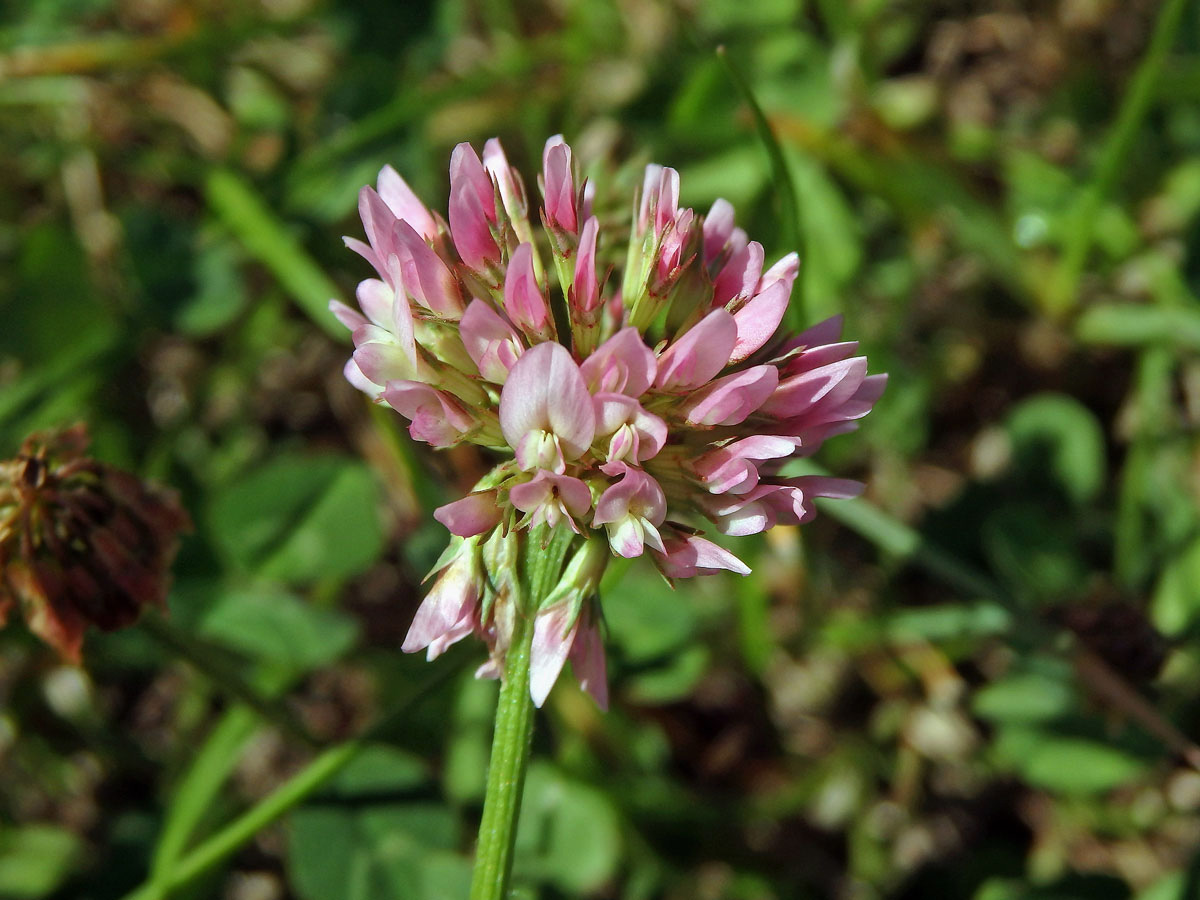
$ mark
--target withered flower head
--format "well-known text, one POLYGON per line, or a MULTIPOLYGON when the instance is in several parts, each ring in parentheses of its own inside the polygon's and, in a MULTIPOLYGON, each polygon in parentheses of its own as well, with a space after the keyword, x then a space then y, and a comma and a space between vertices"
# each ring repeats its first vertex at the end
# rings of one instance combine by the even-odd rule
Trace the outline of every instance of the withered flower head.
POLYGON ((89 441, 86 426, 79 424, 67 429, 30 435, 15 458, 0 462, 0 627, 14 604, 20 604, 29 628, 72 662, 79 662, 84 630, 89 623, 107 631, 133 624, 146 604, 164 607, 171 564, 176 553, 180 533, 191 528, 190 518, 178 503, 176 493, 145 483, 133 475, 83 455, 89 441))

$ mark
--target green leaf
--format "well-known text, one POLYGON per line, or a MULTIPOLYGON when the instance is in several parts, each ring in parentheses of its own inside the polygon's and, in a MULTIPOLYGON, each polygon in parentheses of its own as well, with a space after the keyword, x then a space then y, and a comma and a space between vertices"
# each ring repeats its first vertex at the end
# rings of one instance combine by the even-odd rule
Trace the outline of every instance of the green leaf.
POLYGON ((377 511, 377 487, 369 470, 360 463, 336 456, 312 457, 284 456, 272 461, 216 495, 208 518, 215 541, 237 568, 287 583, 305 583, 321 578, 345 578, 367 569, 383 550, 383 535, 377 511))
POLYGON ((357 628, 353 620, 338 612, 314 607, 285 591, 261 590, 232 590, 221 596, 199 622, 200 635, 241 651, 250 657, 282 665, 290 672, 300 674, 335 661, 356 642, 357 628))
MULTIPOLYGON (((717 48, 717 55, 725 66, 730 78, 749 107, 759 137, 767 153, 769 159, 780 221, 781 242, 786 246, 798 246, 801 233, 801 212, 795 184, 779 141, 755 96, 754 90, 722 46, 717 48)), ((802 307, 797 301, 789 313, 788 322, 803 322, 802 307)))
POLYGON ((1080 699, 1072 681, 1071 667, 1061 660, 1044 659, 1033 661, 1041 664, 1035 667, 1029 664, 1024 670, 1014 672, 976 692, 972 704, 972 712, 981 718, 1001 722, 1034 722, 1051 720, 1068 715, 1079 707, 1080 699))
POLYGON ((1171 561, 1164 570, 1155 590, 1151 604, 1151 613, 1154 625, 1168 635, 1176 635, 1188 629, 1200 616, 1200 540, 1195 540, 1178 556, 1171 561))
POLYGON ((307 253, 279 218, 250 185, 240 176, 230 171, 218 169, 210 173, 206 187, 207 200, 214 213, 235 235, 250 254, 269 269, 287 292, 318 326, 337 339, 345 340, 348 334, 327 309, 329 300, 340 295, 339 290, 307 253))
POLYGON ((709 649, 701 645, 691 645, 671 655, 663 665, 639 673, 629 679, 628 697, 633 703, 663 704, 679 700, 688 696, 707 670, 711 656, 709 649))
POLYGON ((1091 306, 1080 315, 1076 325, 1076 336, 1084 343, 1119 346, 1138 346, 1162 344, 1190 350, 1200 349, 1200 309, 1193 307, 1153 306, 1135 303, 1110 303, 1091 306))
POLYGON ((82 843, 79 837, 66 829, 49 825, 28 825, 0 830, 0 896, 12 900, 23 900, 44 897, 57 889, 71 872, 81 853, 82 843))
POLYGON ((171 868, 182 854, 192 836, 214 803, 221 786, 240 760, 243 749, 259 726, 259 721, 253 711, 243 706, 234 706, 227 710, 193 757, 185 775, 174 787, 153 857, 151 881, 160 886, 165 885, 171 868))
POLYGON ((177 310, 174 318, 175 326, 184 333, 200 337, 207 336, 219 331, 231 323, 245 307, 248 297, 239 266, 241 259, 234 244, 227 238, 223 240, 211 240, 196 251, 192 264, 195 291, 177 310))
POLYGON ((638 662, 656 659, 689 640, 696 627, 696 612, 683 593, 675 590, 640 565, 611 589, 601 592, 611 641, 629 661, 638 662))
POLYGON ((798 190, 804 198, 803 237, 800 296, 805 298, 805 315, 812 321, 818 321, 843 311, 842 293, 851 278, 857 271, 863 257, 858 219, 838 187, 821 164, 811 157, 793 153, 788 155, 793 165, 798 190))
POLYGON ((529 768, 516 839, 515 877, 549 882, 567 894, 580 894, 597 890, 615 875, 621 859, 622 840, 618 816, 609 799, 603 792, 571 779, 547 762, 534 761, 529 768))
POLYGON ((466 896, 470 881, 470 867, 465 859, 453 852, 460 839, 457 819, 449 808, 424 802, 403 802, 397 796, 420 788, 430 777, 425 763, 414 755, 379 744, 363 749, 317 798, 292 813, 289 830, 289 870, 293 886, 303 900, 436 900, 466 896))
POLYGON ((449 808, 426 803, 382 803, 363 805, 361 800, 352 804, 312 803, 294 812, 290 820, 288 861, 291 883, 302 900, 441 900, 452 897, 466 897, 470 882, 470 863, 452 851, 458 842, 458 823, 449 808))
POLYGON ((363 749, 356 756, 331 783, 330 789, 340 797, 357 797, 411 789, 426 783, 429 778, 428 766, 421 758, 400 749, 383 745, 372 745, 363 749))
POLYGON ((1033 786, 1069 795, 1083 795, 1105 792, 1144 774, 1147 767, 1145 761, 1117 747, 1091 738, 1060 734, 1024 726, 1016 725, 1002 729, 994 745, 994 750, 1000 761, 1017 772, 1033 786))
POLYGON ((1094 414, 1075 399, 1064 394, 1042 393, 1020 402, 1009 414, 1006 426, 1018 463, 1029 469, 1048 470, 1070 499, 1078 504, 1095 499, 1105 484, 1107 467, 1104 430, 1094 414))
POLYGON ((981 530, 983 547, 995 571, 1001 574, 1019 597, 1044 601, 1056 600, 1077 595, 1087 578, 1088 566, 1079 546, 1078 523, 1063 518, 1049 519, 1043 505, 1029 502, 1012 502, 987 513, 981 530))

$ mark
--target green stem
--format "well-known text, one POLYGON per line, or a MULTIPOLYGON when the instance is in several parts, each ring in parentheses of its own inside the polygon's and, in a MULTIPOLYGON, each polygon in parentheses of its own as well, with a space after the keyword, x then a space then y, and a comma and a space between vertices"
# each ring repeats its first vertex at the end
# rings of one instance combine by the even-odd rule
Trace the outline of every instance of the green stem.
POLYGON ((499 699, 483 813, 480 825, 470 900, 501 900, 505 897, 512 866, 512 854, 523 787, 530 754, 533 720, 533 707, 530 695, 530 668, 533 625, 532 618, 518 611, 499 699))
POLYGON ((458 653, 458 662, 448 660, 441 665, 440 670, 414 689, 364 735, 323 751, 303 770, 264 799, 178 860, 160 882, 144 884, 127 895, 123 900, 161 900, 217 866, 254 838, 256 834, 276 821, 328 782, 378 736, 390 731, 406 718, 412 706, 460 672, 467 658, 458 653))
POLYGON ((325 751, 298 775, 286 783, 242 816, 191 852, 173 866, 169 873, 127 895, 125 900, 160 900, 170 895, 171 891, 196 879, 238 850, 260 831, 278 819, 326 783, 352 760, 366 744, 361 740, 352 740, 325 751))
POLYGON ((515 602, 513 632, 506 658, 504 676, 497 708, 491 760, 477 845, 470 900, 504 900, 507 892, 524 783, 530 755, 534 713, 530 692, 530 677, 534 620, 543 600, 549 596, 559 579, 565 558, 575 536, 565 528, 549 530, 541 526, 522 535, 520 586, 515 602))

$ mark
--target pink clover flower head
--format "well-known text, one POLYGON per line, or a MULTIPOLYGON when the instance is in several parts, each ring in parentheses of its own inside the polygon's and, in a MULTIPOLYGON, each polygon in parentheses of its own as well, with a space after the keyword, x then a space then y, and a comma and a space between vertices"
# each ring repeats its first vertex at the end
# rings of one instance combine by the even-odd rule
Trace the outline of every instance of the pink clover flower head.
POLYGON ((810 520, 816 499, 853 497, 862 486, 844 479, 788 475, 788 462, 815 452, 827 438, 853 430, 883 393, 887 376, 873 374, 855 342, 840 340, 840 317, 788 336, 782 327, 801 261, 794 252, 774 261, 737 225, 733 205, 718 199, 705 214, 680 205, 680 176, 671 168, 648 166, 628 229, 606 230, 615 212, 628 205, 581 177, 571 147, 557 134, 543 147, 536 199, 495 138, 484 144, 482 159, 468 143, 453 149, 447 217, 431 211, 396 171, 385 166, 375 187, 363 187, 358 203, 366 240, 345 240, 375 270, 357 288, 357 309, 332 301, 330 310, 352 333, 355 349, 344 370, 350 384, 407 418, 411 437, 441 449, 472 442, 502 457, 471 493, 434 512, 454 537, 403 646, 408 651, 427 649, 431 657, 472 633, 491 651, 480 676, 500 676, 518 615, 533 622, 531 693, 540 706, 569 660, 578 682, 603 706, 608 695, 597 587, 610 558, 648 556, 668 581, 750 569, 706 532, 737 537, 810 520), (557 589, 528 609, 518 580, 520 548, 555 534, 570 542, 557 589))

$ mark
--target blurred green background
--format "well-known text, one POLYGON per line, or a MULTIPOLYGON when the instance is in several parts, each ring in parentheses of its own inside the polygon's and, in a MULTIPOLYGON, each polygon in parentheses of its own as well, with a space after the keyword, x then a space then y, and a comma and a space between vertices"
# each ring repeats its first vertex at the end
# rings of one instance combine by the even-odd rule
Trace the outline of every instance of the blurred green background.
POLYGON ((9 0, 0 24, 0 457, 35 428, 87 420, 97 456, 178 488, 197 524, 176 565, 170 619, 87 640, 85 669, 64 666, 17 623, 0 632, 0 898, 105 900, 177 897, 231 900, 445 900, 466 895, 496 686, 470 679, 478 648, 465 647, 432 665, 397 651, 446 534, 428 513, 467 488, 488 464, 472 446, 441 455, 411 443, 398 416, 370 406, 340 378, 349 342, 325 310, 330 296, 348 299, 368 268, 339 238, 359 234, 355 192, 391 162, 435 209, 444 207, 449 148, 497 134, 531 186, 546 136, 563 131, 591 174, 632 185, 651 159, 680 169, 684 202, 702 209, 723 195, 771 259, 800 250, 799 320, 842 314, 890 388, 859 434, 831 441, 820 464, 869 483, 864 500, 828 506, 815 523, 737 542, 754 575, 698 579, 672 594, 648 566, 612 567, 604 591, 614 709, 604 716, 565 678, 540 715, 518 847, 518 897, 722 900, 905 898, 1183 900, 1200 894, 1200 653, 1200 11, 1182 0, 852 0, 577 0, 405 3, 296 0, 9 0), (779 143, 765 142, 742 92, 714 51, 720 44, 751 87, 779 143))

